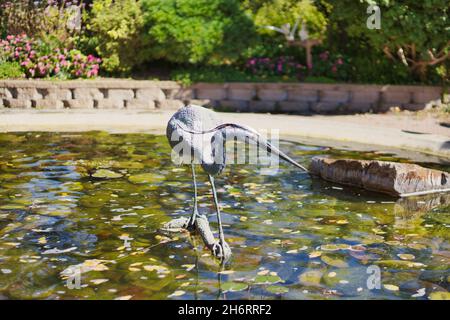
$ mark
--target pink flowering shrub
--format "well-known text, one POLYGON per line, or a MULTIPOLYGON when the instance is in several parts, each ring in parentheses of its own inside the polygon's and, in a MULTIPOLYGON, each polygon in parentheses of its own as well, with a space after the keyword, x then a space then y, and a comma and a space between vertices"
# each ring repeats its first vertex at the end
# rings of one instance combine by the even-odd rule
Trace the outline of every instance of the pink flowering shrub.
POLYGON ((5 40, 0 40, 0 61, 17 62, 19 63, 26 77, 31 78, 45 78, 54 77, 66 79, 83 78, 92 78, 98 75, 101 59, 90 55, 86 56, 79 51, 74 49, 60 48, 50 48, 38 41, 30 38, 24 34, 16 36, 8 35, 5 40))
POLYGON ((325 51, 313 57, 313 65, 310 74, 313 76, 322 77, 326 77, 338 80, 342 80, 346 79, 347 74, 348 70, 348 64, 345 60, 341 55, 333 55, 328 52, 330 51, 325 51))
POLYGON ((253 75, 262 77, 263 78, 276 77, 278 76, 292 78, 302 78, 305 74, 306 67, 296 62, 293 57, 282 56, 278 58, 254 58, 248 59, 245 65, 245 69, 253 75))
POLYGON ((348 72, 348 64, 341 55, 332 56, 327 50, 313 57, 313 65, 309 70, 305 65, 299 64, 294 57, 284 56, 276 58, 251 58, 246 61, 245 67, 245 71, 255 76, 265 78, 274 78, 279 77, 283 78, 303 80, 307 77, 321 77, 339 80, 345 80, 348 72))

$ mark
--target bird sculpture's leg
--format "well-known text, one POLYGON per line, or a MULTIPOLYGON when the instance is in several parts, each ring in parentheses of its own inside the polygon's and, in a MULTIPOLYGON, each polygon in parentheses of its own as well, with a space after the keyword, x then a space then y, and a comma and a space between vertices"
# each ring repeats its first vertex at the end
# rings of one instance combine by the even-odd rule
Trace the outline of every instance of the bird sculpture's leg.
POLYGON ((231 253, 231 250, 226 242, 225 242, 221 219, 220 210, 216 191, 213 176, 209 175, 208 175, 211 186, 215 204, 217 216, 219 232, 219 241, 214 245, 213 249, 213 253, 218 257, 222 259, 226 260, 230 257, 231 253))
POLYGON ((195 222, 198 215, 199 217, 198 209, 197 190, 196 177, 194 164, 193 163, 191 164, 193 180, 194 190, 194 205, 192 214, 188 222, 187 227, 189 229, 193 229, 195 225, 195 222))

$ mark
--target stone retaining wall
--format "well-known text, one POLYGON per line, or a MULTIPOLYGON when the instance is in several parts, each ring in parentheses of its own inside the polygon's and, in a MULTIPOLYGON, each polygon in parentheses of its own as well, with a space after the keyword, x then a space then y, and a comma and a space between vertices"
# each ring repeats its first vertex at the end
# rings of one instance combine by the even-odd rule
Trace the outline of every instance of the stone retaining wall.
POLYGON ((229 83, 221 84, 199 83, 187 88, 171 81, 146 81, 103 79, 96 80, 55 81, 33 80, 14 80, 0 81, 0 108, 73 109, 140 109, 145 110, 168 109, 177 109, 184 104, 189 103, 211 106, 220 110, 247 112, 272 112, 305 114, 312 113, 347 113, 384 112, 393 107, 414 111, 442 104, 443 89, 439 87, 374 85, 283 83, 229 83))

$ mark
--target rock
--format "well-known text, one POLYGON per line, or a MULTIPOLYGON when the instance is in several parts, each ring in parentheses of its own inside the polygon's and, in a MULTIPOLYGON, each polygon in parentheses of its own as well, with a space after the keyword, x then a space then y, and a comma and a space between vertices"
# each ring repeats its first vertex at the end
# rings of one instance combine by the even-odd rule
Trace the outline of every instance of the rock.
POLYGON ((450 191, 450 174, 442 171, 425 168, 415 164, 402 163, 370 160, 336 159, 320 157, 314 157, 310 165, 310 170, 312 174, 319 176, 323 179, 340 184, 358 187, 371 191, 387 194, 398 197, 402 197, 450 191))

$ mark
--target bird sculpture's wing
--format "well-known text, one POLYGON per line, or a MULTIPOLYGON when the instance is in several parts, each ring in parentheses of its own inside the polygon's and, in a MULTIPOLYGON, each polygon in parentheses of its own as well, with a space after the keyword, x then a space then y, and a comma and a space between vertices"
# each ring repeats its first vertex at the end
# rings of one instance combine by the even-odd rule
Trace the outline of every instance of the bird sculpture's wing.
POLYGON ((218 126, 212 129, 204 131, 200 131, 192 130, 188 128, 181 123, 178 123, 181 129, 192 134, 210 134, 215 132, 220 131, 225 134, 225 138, 226 136, 236 138, 240 141, 245 142, 249 139, 261 145, 265 146, 268 151, 277 155, 284 160, 301 169, 306 172, 309 172, 306 168, 298 163, 283 152, 271 144, 258 133, 257 131, 250 127, 231 123, 225 123, 218 126))

